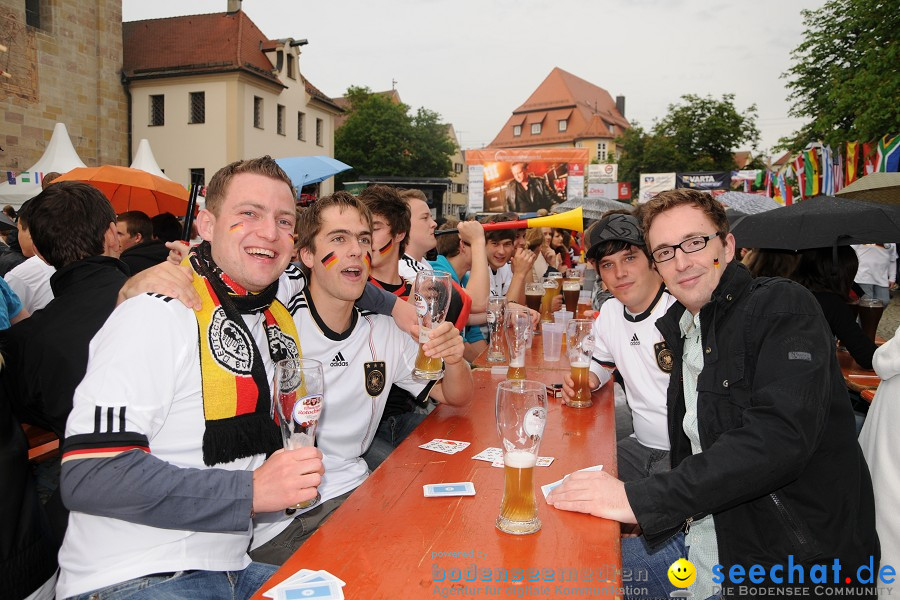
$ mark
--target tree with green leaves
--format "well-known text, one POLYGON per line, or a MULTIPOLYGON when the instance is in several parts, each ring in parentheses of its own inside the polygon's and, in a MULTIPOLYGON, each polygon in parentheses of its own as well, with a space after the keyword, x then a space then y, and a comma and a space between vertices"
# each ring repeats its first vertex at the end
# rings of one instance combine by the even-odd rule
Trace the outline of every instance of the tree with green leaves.
POLYGON ((756 124, 757 110, 754 104, 742 113, 734 106, 734 94, 726 94, 720 99, 689 94, 681 97, 681 103, 669 105, 667 114, 653 125, 649 133, 636 123, 616 141, 619 151, 620 179, 636 186, 640 172, 730 171, 736 168, 732 154, 746 144, 756 149, 760 134, 756 124))
POLYGON ((810 120, 807 124, 791 136, 779 141, 784 148, 799 150, 809 142, 821 140, 834 146, 847 141, 871 141, 888 134, 896 134, 900 128, 900 16, 897 3, 881 0, 830 0, 817 10, 802 10, 804 26, 803 40, 791 53, 793 64, 783 77, 788 79, 787 86, 792 92, 788 99, 792 104, 790 115, 810 120))
POLYGON ((439 113, 420 107, 414 115, 410 115, 410 106, 392 101, 387 95, 374 93, 367 87, 349 87, 346 97, 350 100, 349 117, 335 133, 335 158, 352 166, 353 170, 342 175, 338 180, 345 181, 361 175, 415 177, 448 177, 452 168, 450 157, 456 152, 455 142, 448 136, 447 126, 441 123, 439 113))

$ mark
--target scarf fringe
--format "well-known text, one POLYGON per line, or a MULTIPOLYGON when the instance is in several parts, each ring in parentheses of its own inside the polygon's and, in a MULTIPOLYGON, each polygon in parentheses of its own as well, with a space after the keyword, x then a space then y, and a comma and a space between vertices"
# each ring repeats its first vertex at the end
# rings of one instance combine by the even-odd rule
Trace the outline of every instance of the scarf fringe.
POLYGON ((203 439, 203 460, 208 467, 252 456, 263 452, 268 456, 284 446, 279 426, 268 416, 257 414, 247 414, 220 421, 207 421, 203 439))

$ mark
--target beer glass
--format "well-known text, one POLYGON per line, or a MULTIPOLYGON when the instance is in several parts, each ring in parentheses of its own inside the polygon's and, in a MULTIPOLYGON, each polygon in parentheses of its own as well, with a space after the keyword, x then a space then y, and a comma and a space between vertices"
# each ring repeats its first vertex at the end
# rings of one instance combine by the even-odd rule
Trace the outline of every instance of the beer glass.
POLYGON ((525 354, 530 345, 532 333, 531 316, 526 309, 508 309, 505 320, 505 332, 509 353, 509 369, 507 375, 507 379, 525 380, 525 354))
POLYGON ((500 363, 504 362, 506 358, 503 347, 504 342, 502 330, 507 303, 506 297, 490 297, 488 301, 487 314, 487 322, 489 333, 489 346, 487 356, 487 361, 500 363))
POLYGON ((449 273, 427 271, 420 271, 416 277, 414 288, 414 301, 418 317, 420 345, 413 374, 417 379, 436 380, 441 378, 443 374, 443 360, 436 357, 427 357, 422 347, 429 339, 428 334, 434 329, 444 322, 449 307, 451 292, 451 282, 449 273))
POLYGON ((581 289, 581 285, 579 279, 567 279, 569 278, 563 280, 562 289, 564 300, 566 310, 576 314, 581 289))
MULTIPOLYGON (((317 427, 323 405, 324 377, 322 363, 314 359, 300 358, 282 360, 276 363, 273 390, 273 399, 277 412, 285 450, 290 450, 315 445, 317 427)), ((287 510, 289 515, 296 509, 309 508, 319 502, 321 496, 317 493, 315 498, 295 505, 287 510)))
POLYGON ((513 534, 528 534, 537 532, 542 526, 537 513, 537 503, 535 498, 533 475, 547 414, 545 383, 527 380, 505 380, 498 385, 496 400, 496 419, 504 456, 504 492, 496 527, 503 532, 513 534))
POLYGON ((884 303, 879 299, 864 297, 858 301, 858 306, 857 311, 859 316, 860 326, 864 333, 874 342, 876 338, 878 324, 884 310, 884 303))
POLYGON ((560 278, 548 277, 542 279, 543 294, 540 307, 541 318, 540 319, 541 322, 553 322, 552 309, 552 302, 554 297, 559 294, 560 278))
MULTIPOLYGON (((541 311, 542 298, 544 294, 543 286, 541 282, 535 282, 533 283, 526 283, 525 290, 525 298, 527 307, 537 312, 541 311)), ((534 331, 535 336, 540 333, 539 324, 534 331)))
POLYGON ((576 408, 584 408, 592 405, 589 377, 589 369, 594 347, 594 339, 592 333, 592 327, 593 321, 584 319, 573 319, 568 322, 567 329, 567 350, 571 374, 574 384, 574 396, 566 401, 568 406, 576 408))

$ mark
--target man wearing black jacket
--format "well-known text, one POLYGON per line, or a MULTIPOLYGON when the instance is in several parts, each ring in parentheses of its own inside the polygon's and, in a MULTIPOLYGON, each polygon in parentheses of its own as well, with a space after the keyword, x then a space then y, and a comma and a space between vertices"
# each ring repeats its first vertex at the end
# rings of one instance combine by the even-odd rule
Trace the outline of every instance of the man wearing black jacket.
MULTIPOLYGON (((815 299, 801 286, 783 279, 754 278, 734 258, 734 243, 722 206, 710 196, 693 190, 682 189, 661 193, 643 207, 643 224, 653 262, 676 302, 657 323, 671 353, 673 368, 667 396, 672 471, 625 484, 607 474, 574 474, 547 498, 555 507, 640 524, 648 544, 660 546, 684 529, 688 557, 696 571, 696 581, 689 587, 695 598, 766 594, 740 591, 743 586, 806 588, 802 596, 832 594, 816 586, 815 573, 826 573, 822 585, 842 595, 871 595, 874 585, 857 571, 872 564, 877 578, 880 553, 875 527, 872 483, 855 434, 853 416, 829 329, 815 299)), ((650 555, 649 571, 665 571, 669 565, 655 563, 650 555)))
POLYGON ((141 211, 128 211, 118 215, 116 224, 121 250, 120 260, 128 266, 131 276, 165 261, 169 253, 164 241, 153 237, 153 226, 152 221, 147 214, 141 211))
MULTIPOLYGON (((6 365, 0 378, 19 421, 48 429, 62 439, 74 392, 86 372, 89 343, 116 306, 119 291, 127 280, 127 267, 113 256, 118 255, 119 247, 115 214, 108 200, 95 188, 79 182, 61 182, 48 188, 31 201, 29 208, 30 231, 37 251, 56 271, 50 281, 55 298, 42 310, 6 331, 0 332, 0 347, 6 360, 6 365)), ((55 492, 46 506, 59 546, 65 529, 67 514, 55 492)))

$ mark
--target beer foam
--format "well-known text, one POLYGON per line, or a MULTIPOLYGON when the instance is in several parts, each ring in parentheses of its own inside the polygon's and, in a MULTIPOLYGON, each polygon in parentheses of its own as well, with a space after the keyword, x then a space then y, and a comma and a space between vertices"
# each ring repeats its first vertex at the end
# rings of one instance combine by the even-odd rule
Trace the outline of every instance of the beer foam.
POLYGON ((575 362, 571 362, 570 365, 573 368, 589 368, 590 364, 589 362, 584 362, 579 361, 575 362))
POLYGON ((510 467, 520 469, 531 468, 536 465, 537 457, 532 453, 522 450, 513 450, 506 453, 504 457, 504 465, 510 467))
POLYGON ((525 360, 524 357, 515 356, 511 358, 509 366, 512 368, 517 368, 524 367, 525 360))

